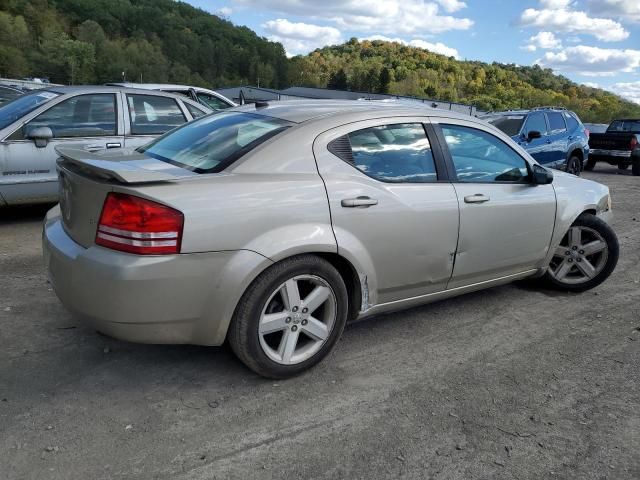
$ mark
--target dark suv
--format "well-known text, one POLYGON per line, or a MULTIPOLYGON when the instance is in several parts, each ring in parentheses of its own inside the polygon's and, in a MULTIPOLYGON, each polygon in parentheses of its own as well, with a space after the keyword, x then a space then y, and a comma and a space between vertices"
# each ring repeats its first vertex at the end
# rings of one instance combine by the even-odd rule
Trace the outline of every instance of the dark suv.
POLYGON ((557 168, 579 176, 589 155, 589 132, 584 126, 576 114, 563 108, 555 107, 539 107, 529 110, 523 110, 499 112, 492 112, 481 117, 509 135, 542 165, 557 168))

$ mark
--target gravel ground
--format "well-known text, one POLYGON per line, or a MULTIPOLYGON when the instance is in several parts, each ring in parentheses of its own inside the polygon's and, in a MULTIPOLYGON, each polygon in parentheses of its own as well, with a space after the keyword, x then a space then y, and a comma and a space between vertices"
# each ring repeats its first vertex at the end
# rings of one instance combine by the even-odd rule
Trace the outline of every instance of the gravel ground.
POLYGON ((585 176, 607 184, 612 189, 616 228, 621 244, 620 262, 610 280, 584 295, 544 291, 526 283, 505 286, 348 326, 336 352, 311 373, 285 382, 265 381, 246 370, 226 348, 132 345, 102 336, 75 321, 62 307, 47 284, 41 261, 40 223, 45 207, 4 210, 0 223, 0 479, 296 479, 301 478, 524 479, 639 479, 640 469, 640 179, 601 165, 585 176))

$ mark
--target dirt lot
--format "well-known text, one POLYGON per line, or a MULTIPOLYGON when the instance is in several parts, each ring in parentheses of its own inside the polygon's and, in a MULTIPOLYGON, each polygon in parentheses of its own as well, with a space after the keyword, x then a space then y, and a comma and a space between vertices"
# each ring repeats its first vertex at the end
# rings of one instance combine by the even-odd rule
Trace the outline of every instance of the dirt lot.
POLYGON ((611 279, 594 291, 579 295, 541 291, 524 284, 506 286, 349 326, 333 357, 308 374, 289 381, 265 381, 244 369, 227 348, 133 345, 101 336, 69 317, 48 286, 41 262, 40 221, 45 208, 14 209, 0 213, 0 377, 0 479, 252 479, 342 478, 489 479, 639 479, 640 467, 640 180, 610 167, 598 166, 595 172, 584 176, 606 183, 613 191, 616 230, 621 242, 621 260, 611 279))

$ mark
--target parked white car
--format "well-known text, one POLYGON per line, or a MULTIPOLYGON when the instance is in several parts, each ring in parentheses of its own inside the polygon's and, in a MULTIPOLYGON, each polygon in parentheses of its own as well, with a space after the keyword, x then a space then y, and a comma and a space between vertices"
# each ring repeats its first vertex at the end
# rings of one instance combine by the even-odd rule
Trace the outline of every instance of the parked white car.
POLYGON ((191 99, 213 110, 222 110, 237 106, 232 100, 212 90, 200 87, 185 85, 171 84, 137 83, 125 82, 123 83, 110 83, 106 85, 111 85, 132 88, 155 90, 181 95, 191 99))
POLYGON ((0 206, 19 204, 55 202, 58 198, 58 180, 56 171, 57 147, 71 144, 78 145, 92 152, 123 147, 136 147, 146 144, 158 136, 186 122, 211 112, 210 108, 184 97, 158 91, 138 90, 112 86, 78 86, 74 87, 51 87, 25 94, 0 107, 0 206))

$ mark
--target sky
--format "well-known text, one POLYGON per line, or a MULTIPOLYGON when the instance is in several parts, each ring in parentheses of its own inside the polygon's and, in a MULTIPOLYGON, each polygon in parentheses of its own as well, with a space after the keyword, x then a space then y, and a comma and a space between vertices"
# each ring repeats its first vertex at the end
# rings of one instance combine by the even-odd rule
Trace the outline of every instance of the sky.
POLYGON ((243 0, 187 0, 190 4, 224 17, 238 25, 245 25, 268 39, 281 42, 289 56, 307 53, 322 46, 341 43, 352 38, 393 40, 461 59, 529 65, 537 63, 582 84, 602 87, 640 104, 640 0, 243 0))

